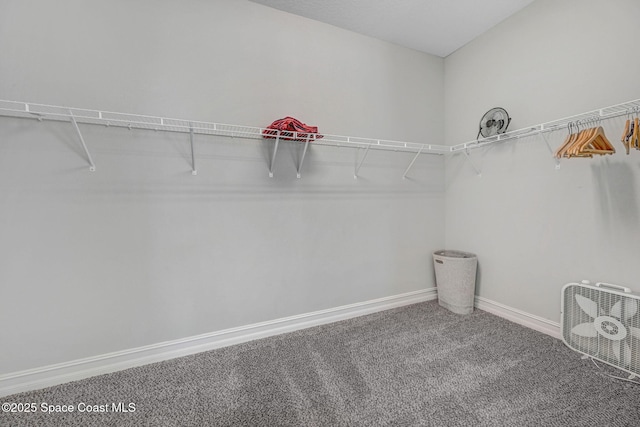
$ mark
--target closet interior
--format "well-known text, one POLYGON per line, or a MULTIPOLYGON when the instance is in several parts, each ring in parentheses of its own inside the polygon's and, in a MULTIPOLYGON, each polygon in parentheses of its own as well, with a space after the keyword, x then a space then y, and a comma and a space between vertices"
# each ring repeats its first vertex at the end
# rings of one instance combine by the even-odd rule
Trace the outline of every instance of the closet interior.
MULTIPOLYGON (((538 1, 439 56, 247 1, 173 1, 55 2, 7 0, 0 7, 0 140, 0 288, 0 321, 17 325, 0 333, 8 352, 0 352, 0 395, 28 390, 231 344, 436 299, 438 294, 432 254, 443 249, 475 253, 479 262, 474 307, 556 338, 561 338, 560 287, 571 281, 611 282, 639 292, 640 267, 634 261, 640 230, 640 98, 635 81, 640 59, 629 53, 628 40, 638 40, 640 1, 538 1), (499 104, 513 115, 507 131, 476 139, 481 114, 499 104), (266 125, 288 115, 318 126, 318 134, 273 132, 266 125)), ((441 1, 454 15, 455 31, 467 29, 463 19, 482 20, 441 1)), ((478 332, 500 337, 500 328, 478 332)), ((414 326, 428 330, 430 323, 419 321, 414 326)), ((384 341, 394 345, 396 336, 389 334, 384 341)), ((496 7, 483 10, 496 18, 496 7)), ((378 10, 366 4, 366 14, 378 10)), ((412 12, 403 5, 394 11, 412 12)))

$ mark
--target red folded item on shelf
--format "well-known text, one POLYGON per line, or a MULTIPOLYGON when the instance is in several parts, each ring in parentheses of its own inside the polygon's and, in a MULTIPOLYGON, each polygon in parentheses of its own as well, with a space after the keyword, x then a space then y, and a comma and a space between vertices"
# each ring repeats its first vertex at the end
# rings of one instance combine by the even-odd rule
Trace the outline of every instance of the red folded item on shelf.
POLYGON ((267 127, 262 133, 264 138, 275 138, 280 130, 280 138, 287 140, 306 141, 310 134, 315 134, 311 137, 314 139, 318 139, 324 136, 317 134, 318 128, 315 126, 309 126, 292 117, 286 117, 281 119, 276 120, 267 127))

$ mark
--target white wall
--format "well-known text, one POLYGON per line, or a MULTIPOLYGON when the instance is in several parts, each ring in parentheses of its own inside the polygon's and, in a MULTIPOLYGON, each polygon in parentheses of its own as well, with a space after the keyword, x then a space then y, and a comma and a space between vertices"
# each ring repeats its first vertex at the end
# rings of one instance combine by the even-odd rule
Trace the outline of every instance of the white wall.
MULTIPOLYGON (((412 156, 399 153, 370 153, 357 181, 352 178, 357 152, 316 146, 308 155, 301 181, 295 178, 296 145, 285 145, 277 159, 274 179, 267 178, 268 144, 219 138, 197 138, 198 176, 190 176, 188 141, 183 135, 82 126, 98 168, 90 174, 73 129, 68 124, 0 118, 0 322, 14 326, 1 330, 0 374, 12 372, 434 286, 429 253, 443 246, 476 252, 480 258, 479 296, 558 322, 559 292, 564 283, 586 278, 624 284, 640 292, 637 248, 640 237, 640 152, 625 156, 618 141, 624 119, 610 120, 603 125, 620 152, 607 158, 563 160, 558 171, 541 136, 471 152, 483 175, 478 178, 462 154, 446 159, 446 181, 442 158, 422 155, 406 181, 400 178, 412 156)), ((640 97, 637 79, 640 61, 631 51, 639 32, 640 4, 634 0, 538 1, 443 60, 243 1, 58 1, 0 2, 0 98, 258 126, 290 114, 329 133, 451 144, 474 139, 481 115, 492 106, 504 106, 513 117, 512 130, 640 97)), ((553 149, 566 137, 559 131, 549 138, 553 149)))
MULTIPOLYGON (((585 279, 622 284, 640 292, 638 253, 640 238, 640 151, 626 155, 619 140, 624 124, 624 117, 603 123, 607 135, 619 152, 604 158, 563 160, 558 171, 542 136, 471 152, 471 157, 483 175, 478 177, 463 155, 451 156, 446 163, 446 246, 476 252, 479 258, 480 276, 477 293, 481 296, 550 320, 559 321, 561 287, 567 282, 585 279)), ((640 98, 640 57, 632 51, 640 36, 640 2, 633 0, 570 0, 560 1, 539 0, 445 59, 445 94, 446 140, 449 145, 475 139, 482 114, 493 106, 505 107, 513 118, 510 129, 516 129, 640 98)), ((556 132, 548 139, 554 151, 566 136, 566 132, 556 132)))
MULTIPOLYGON (((198 176, 191 176, 187 136, 81 125, 98 170, 91 173, 72 127, 64 123, 0 117, 0 324, 12 326, 1 328, 0 374, 7 373, 432 287, 431 251, 444 246, 444 160, 436 156, 420 156, 406 181, 401 178, 411 154, 371 152, 354 181, 355 150, 313 146, 308 155, 299 181, 295 176, 296 145, 285 144, 276 161, 274 179, 267 177, 268 143, 199 136, 196 140, 198 176)), ((257 126, 264 126, 285 115, 293 115, 327 133, 438 143, 444 138, 443 103, 443 60, 244 1, 45 1, 3 0, 0 4, 0 98, 33 102, 257 126)))

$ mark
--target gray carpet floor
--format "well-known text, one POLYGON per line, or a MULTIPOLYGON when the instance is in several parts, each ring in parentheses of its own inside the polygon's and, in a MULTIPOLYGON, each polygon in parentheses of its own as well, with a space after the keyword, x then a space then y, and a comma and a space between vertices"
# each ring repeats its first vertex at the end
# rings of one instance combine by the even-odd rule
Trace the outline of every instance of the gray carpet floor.
POLYGON ((295 332, 44 389, 1 398, 1 402, 45 402, 51 405, 73 404, 106 405, 110 412, 0 414, 1 426, 416 426, 640 426, 640 385, 610 378, 607 374, 622 375, 621 371, 605 366, 600 369, 565 346, 561 341, 478 310, 467 316, 453 314, 431 301, 295 332), (113 402, 135 405, 135 412, 112 412, 113 402))

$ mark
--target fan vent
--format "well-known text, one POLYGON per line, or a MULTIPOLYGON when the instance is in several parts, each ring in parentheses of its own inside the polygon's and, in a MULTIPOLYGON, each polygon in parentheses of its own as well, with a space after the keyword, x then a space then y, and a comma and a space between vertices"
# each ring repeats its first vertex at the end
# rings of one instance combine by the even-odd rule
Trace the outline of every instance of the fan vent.
POLYGON ((640 297, 631 293, 607 288, 611 287, 620 288, 619 286, 600 283, 594 285, 571 283, 564 286, 562 292, 562 332, 563 340, 567 346, 574 350, 621 369, 633 375, 640 376, 640 297))
POLYGON ((478 137, 480 136, 487 138, 499 134, 505 133, 510 123, 511 119, 505 109, 500 107, 495 107, 485 113, 480 121, 478 137))

